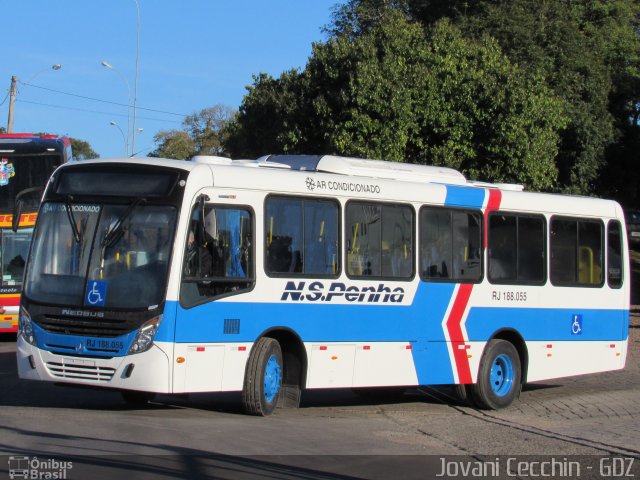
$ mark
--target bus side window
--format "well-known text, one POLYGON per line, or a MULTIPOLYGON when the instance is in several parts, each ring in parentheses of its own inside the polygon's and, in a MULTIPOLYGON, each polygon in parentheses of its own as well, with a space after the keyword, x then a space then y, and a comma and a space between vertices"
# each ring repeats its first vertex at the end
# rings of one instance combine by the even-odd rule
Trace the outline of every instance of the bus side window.
POLYGON ((488 263, 489 280, 493 283, 502 284, 523 284, 540 285, 546 282, 545 231, 546 220, 543 216, 527 214, 519 214, 499 212, 489 215, 489 240, 488 263))
POLYGON ((489 280, 493 282, 500 283, 514 282, 517 278, 517 265, 516 261, 517 243, 517 218, 512 215, 491 215, 489 218, 489 240, 488 263, 489 280))
POLYGON ((339 204, 331 200, 273 195, 267 198, 265 205, 265 268, 267 275, 294 276, 298 277, 309 275, 338 276, 338 238, 339 204))
POLYGON ((221 205, 196 205, 193 210, 187 234, 183 267, 183 275, 180 294, 181 303, 187 307, 195 305, 222 295, 237 293, 249 289, 253 286, 253 276, 252 215, 249 210, 241 208, 233 208, 221 205))
POLYGON ((602 243, 602 224, 595 222, 578 222, 578 229, 579 255, 579 283, 591 285, 601 285, 603 281, 603 261, 602 256, 603 252, 602 243))
POLYGON ((607 277, 608 283, 611 288, 621 288, 623 281, 623 266, 622 243, 622 231, 620 222, 614 220, 609 222, 608 226, 607 247, 607 277))
POLYGON ((603 283, 603 230, 601 222, 587 219, 574 219, 552 218, 550 231, 551 247, 550 277, 553 284, 563 286, 587 286, 600 287, 603 283))
POLYGON ((420 212, 420 273, 423 280, 453 282, 475 282, 480 281, 482 274, 482 264, 480 251, 481 241, 481 222, 479 213, 465 210, 439 207, 423 207, 420 212))
POLYGON ((378 277, 402 279, 411 279, 414 274, 414 237, 413 233, 414 217, 413 209, 408 205, 381 204, 356 201, 352 201, 347 204, 346 213, 345 227, 350 237, 347 244, 347 274, 354 277, 378 277))

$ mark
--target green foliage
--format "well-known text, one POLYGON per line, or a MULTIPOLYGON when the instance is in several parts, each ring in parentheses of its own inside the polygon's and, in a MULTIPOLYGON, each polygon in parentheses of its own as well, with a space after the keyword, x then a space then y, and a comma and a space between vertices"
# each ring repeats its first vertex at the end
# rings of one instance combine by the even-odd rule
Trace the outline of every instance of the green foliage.
POLYGON ((155 150, 149 153, 149 157, 156 157, 185 160, 194 155, 195 149, 195 143, 186 130, 173 130, 162 130, 154 135, 154 142, 159 146, 155 150))
POLYGON ((640 191, 638 187, 640 178, 640 158, 638 154, 640 150, 640 126, 636 124, 625 126, 620 140, 611 146, 607 152, 608 161, 603 169, 600 179, 599 189, 608 195, 623 202, 626 207, 640 209, 640 191))
POLYGON ((477 179, 523 183, 529 188, 585 194, 603 193, 628 203, 637 202, 640 101, 640 2, 633 0, 350 0, 335 9, 332 24, 325 29, 330 36, 328 42, 316 44, 305 70, 284 72, 278 79, 262 74, 255 77, 235 119, 223 131, 223 143, 233 155, 252 157, 267 153, 329 153, 452 166, 477 179))
POLYGON ((401 13, 388 9, 360 35, 335 35, 327 43, 316 44, 305 70, 286 72, 277 80, 262 74, 255 78, 235 120, 227 131, 225 145, 234 156, 258 156, 265 153, 327 153, 452 166, 472 177, 492 181, 521 182, 534 189, 551 189, 557 173, 553 160, 558 150, 558 130, 567 123, 561 102, 548 90, 540 76, 527 76, 504 56, 496 42, 488 38, 474 40, 466 39, 457 27, 446 21, 439 22, 427 31, 401 13))
POLYGON ((558 173, 553 159, 557 156, 559 139, 558 132, 566 123, 567 119, 561 101, 552 94, 540 76, 529 76, 506 58, 495 41, 486 36, 475 42, 465 38, 460 30, 446 21, 440 21, 431 29, 429 73, 425 91, 429 92, 428 113, 421 136, 424 140, 422 161, 450 166, 461 170, 471 177, 493 181, 524 183, 528 188, 549 190, 553 187, 558 173))
POLYGON ((440 2, 428 0, 415 1, 351 0, 335 15, 335 35, 348 37, 371 28, 372 21, 384 10, 396 9, 409 18, 419 20, 425 28, 432 26, 442 17, 452 18, 468 36, 480 39, 488 33, 496 39, 511 60, 527 71, 527 75, 541 77, 562 101, 569 123, 562 131, 561 148, 556 160, 559 171, 560 190, 585 194, 592 193, 601 171, 600 188, 622 200, 629 201, 631 196, 619 192, 632 192, 638 178, 626 176, 629 187, 617 188, 615 183, 603 182, 604 178, 615 179, 611 172, 624 170, 635 173, 629 162, 633 156, 635 135, 628 125, 638 125, 640 94, 639 29, 640 3, 630 0, 535 1, 531 0, 495 1, 484 0, 440 2))
POLYGON ((295 70, 284 72, 277 80, 263 73, 254 77, 254 84, 247 88, 248 92, 244 98, 237 115, 227 126, 222 133, 224 147, 235 157, 251 158, 269 153, 301 153, 308 144, 302 130, 306 122, 312 122, 304 114, 307 107, 303 93, 306 88, 306 76, 295 70))
POLYGON ((86 141, 74 138, 70 138, 70 140, 73 156, 75 159, 80 160, 99 158, 100 155, 92 149, 91 145, 86 141))
POLYGON ((234 110, 223 105, 216 105, 187 116, 183 122, 183 130, 162 130, 154 135, 154 142, 159 146, 149 156, 176 159, 188 159, 195 155, 224 155, 221 136, 222 132, 235 114, 234 110))
POLYGON ((470 32, 489 32, 504 48, 508 56, 534 74, 539 72, 545 76, 548 84, 564 102, 570 122, 562 134, 562 143, 557 163, 560 174, 560 188, 569 192, 586 194, 592 192, 594 183, 603 164, 605 151, 615 138, 614 119, 609 110, 609 95, 612 90, 612 82, 608 58, 605 24, 615 20, 604 12, 596 13, 599 1, 549 1, 516 0, 498 3, 482 2, 483 10, 478 16, 460 20, 470 32))
MULTIPOLYGON (((629 197, 619 196, 617 186, 597 180, 601 173, 611 178, 604 170, 620 169, 622 151, 631 154, 635 137, 628 129, 629 124, 637 125, 640 112, 640 2, 632 0, 452 0, 445 2, 438 0, 350 0, 335 11, 333 25, 326 30, 338 37, 356 38, 370 31, 384 13, 393 10, 429 29, 444 17, 459 26, 466 37, 481 40, 486 35, 493 37, 510 60, 524 70, 527 75, 541 79, 561 101, 569 122, 561 132, 561 145, 556 161, 559 174, 558 190, 593 195, 598 182, 606 194, 612 194, 624 201, 629 201, 629 197)), ((630 185, 624 191, 631 192, 639 177, 626 177, 630 185)))

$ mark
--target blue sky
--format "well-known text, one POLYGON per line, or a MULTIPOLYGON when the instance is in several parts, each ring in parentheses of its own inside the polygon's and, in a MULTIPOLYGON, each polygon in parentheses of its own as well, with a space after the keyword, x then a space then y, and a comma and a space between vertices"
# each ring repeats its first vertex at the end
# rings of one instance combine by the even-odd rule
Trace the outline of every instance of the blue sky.
MULTIPOLYGON (((336 0, 140 0, 140 39, 137 108, 137 126, 144 130, 136 136, 135 150, 142 156, 154 147, 153 136, 157 131, 180 127, 182 116, 142 110, 146 108, 177 114, 190 114, 218 103, 238 108, 254 74, 262 72, 277 76, 284 70, 304 67, 311 52, 312 42, 326 40, 321 28, 329 23, 336 0)), ((14 132, 45 132, 68 135, 88 141, 102 157, 121 156, 125 151, 123 136, 110 122, 114 120, 126 135, 127 107, 81 98, 86 97, 127 105, 127 81, 130 87, 132 104, 134 94, 137 18, 135 0, 3 0, 2 43, 2 59, 0 63, 0 103, 0 124, 6 128, 9 102, 6 98, 12 74, 35 87, 19 83, 14 122, 14 132), (108 61, 118 72, 111 71, 100 64, 102 60, 108 61), (51 69, 52 64, 62 64, 60 71, 51 69)))

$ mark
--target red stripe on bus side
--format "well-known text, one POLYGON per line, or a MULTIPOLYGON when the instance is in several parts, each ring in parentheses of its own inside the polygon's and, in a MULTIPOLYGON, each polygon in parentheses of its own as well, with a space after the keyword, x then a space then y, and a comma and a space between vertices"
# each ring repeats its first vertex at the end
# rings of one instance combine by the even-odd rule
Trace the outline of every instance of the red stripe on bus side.
POLYGON ((453 351, 454 359, 458 376, 458 383, 465 384, 471 384, 472 380, 470 368, 466 350, 459 350, 455 345, 459 342, 464 342, 461 325, 463 316, 467 306, 474 284, 461 284, 459 288, 446 324, 449 335, 449 339, 454 346, 453 351))
POLYGON ((491 211, 499 209, 502 197, 502 193, 501 190, 495 189, 488 189, 489 197, 486 208, 484 214, 484 248, 486 249, 488 246, 488 216, 491 211))
MULTIPOLYGON (((473 289, 474 284, 461 284, 456 295, 449 317, 446 324, 449 335, 449 341, 452 342, 455 367, 458 374, 458 383, 463 384, 472 384, 472 379, 469 362, 466 349, 457 349, 457 343, 465 341, 462 332, 463 317, 473 289)), ((484 214, 484 249, 488 248, 488 216, 491 211, 498 210, 500 206, 502 198, 502 192, 498 189, 488 189, 488 199, 484 214)))

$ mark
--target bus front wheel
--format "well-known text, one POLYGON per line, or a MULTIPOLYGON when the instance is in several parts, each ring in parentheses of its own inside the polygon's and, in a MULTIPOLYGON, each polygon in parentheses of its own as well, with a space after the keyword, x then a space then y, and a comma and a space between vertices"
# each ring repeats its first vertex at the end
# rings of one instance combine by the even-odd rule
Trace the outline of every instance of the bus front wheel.
POLYGON ((471 386, 471 396, 474 403, 481 409, 495 410, 507 407, 518 397, 521 387, 521 362, 516 348, 509 341, 498 339, 489 341, 481 360, 478 373, 477 383, 471 386))
POLYGON ((267 337, 263 337, 256 342, 248 359, 242 393, 242 400, 245 411, 250 414, 264 416, 272 414, 276 407, 282 390, 282 380, 284 368, 281 347, 277 340, 267 337))

